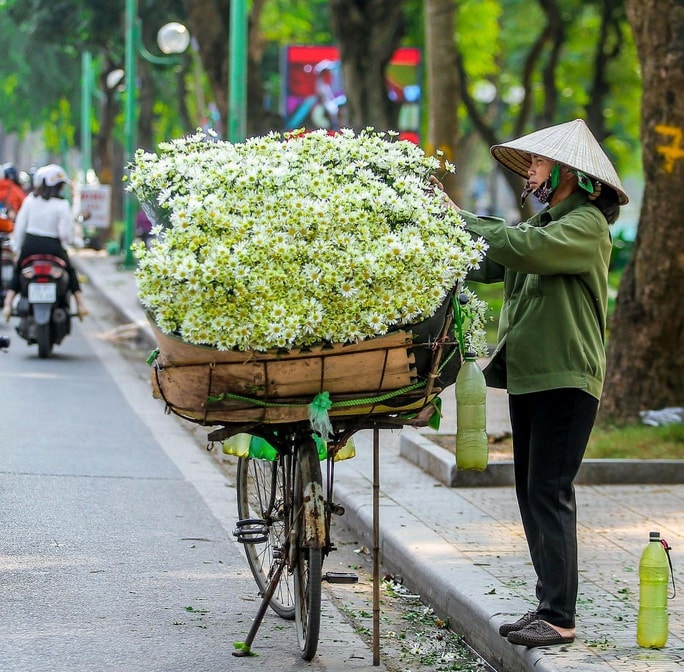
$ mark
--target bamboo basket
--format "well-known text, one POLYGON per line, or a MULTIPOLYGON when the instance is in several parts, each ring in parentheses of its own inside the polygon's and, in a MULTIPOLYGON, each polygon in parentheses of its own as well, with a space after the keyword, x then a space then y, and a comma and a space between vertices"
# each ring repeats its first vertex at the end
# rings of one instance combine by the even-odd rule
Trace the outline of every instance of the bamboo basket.
POLYGON ((308 405, 319 393, 328 392, 333 405, 329 412, 331 419, 349 416, 391 414, 421 409, 447 384, 455 379, 454 365, 446 376, 432 373, 446 351, 455 347, 450 336, 450 313, 444 308, 420 327, 396 331, 354 344, 323 344, 295 350, 261 352, 220 351, 212 347, 190 344, 175 336, 162 332, 148 314, 159 350, 151 376, 154 396, 163 399, 170 410, 189 420, 208 425, 299 422, 308 418, 308 405), (434 341, 423 351, 432 337, 434 332, 434 341))

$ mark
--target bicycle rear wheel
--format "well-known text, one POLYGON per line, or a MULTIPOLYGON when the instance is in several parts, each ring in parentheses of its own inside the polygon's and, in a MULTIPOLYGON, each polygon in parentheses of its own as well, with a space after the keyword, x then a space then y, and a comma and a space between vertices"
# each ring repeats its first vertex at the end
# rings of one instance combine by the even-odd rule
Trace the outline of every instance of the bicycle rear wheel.
MULTIPOLYGON (((267 528, 266 541, 243 544, 249 566, 261 594, 265 592, 279 562, 281 561, 285 539, 284 482, 284 472, 279 460, 291 458, 279 456, 275 461, 245 457, 239 459, 237 471, 237 485, 238 513, 240 520, 262 520, 267 528)), ((281 617, 290 620, 295 619, 295 588, 292 574, 286 570, 281 573, 279 581, 270 603, 272 610, 281 617)))
POLYGON ((297 451, 294 484, 294 512, 295 518, 293 527, 296 537, 291 542, 296 545, 296 564, 294 572, 294 584, 296 612, 295 617, 298 640, 302 658, 308 661, 314 657, 317 649, 320 629, 321 609, 321 589, 323 549, 319 547, 305 546, 309 542, 305 540, 305 523, 303 513, 303 504, 306 497, 318 496, 322 503, 322 480, 320 463, 316 446, 313 439, 309 437, 298 446, 297 451))

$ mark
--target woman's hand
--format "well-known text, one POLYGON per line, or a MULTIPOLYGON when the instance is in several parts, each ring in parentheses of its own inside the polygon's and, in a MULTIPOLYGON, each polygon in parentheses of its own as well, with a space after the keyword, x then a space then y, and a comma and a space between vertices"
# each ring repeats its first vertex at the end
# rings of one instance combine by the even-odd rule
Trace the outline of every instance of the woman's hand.
POLYGON ((460 211, 460 209, 451 199, 444 189, 443 185, 434 175, 430 175, 429 180, 430 184, 437 190, 441 191, 444 199, 447 204, 452 207, 458 211, 460 211))

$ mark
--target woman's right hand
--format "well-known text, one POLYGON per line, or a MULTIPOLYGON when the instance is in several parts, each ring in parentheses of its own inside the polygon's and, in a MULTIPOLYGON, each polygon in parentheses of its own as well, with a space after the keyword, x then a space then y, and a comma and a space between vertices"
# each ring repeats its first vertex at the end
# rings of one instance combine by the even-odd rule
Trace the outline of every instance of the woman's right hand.
POLYGON ((444 189, 442 182, 437 179, 434 175, 430 175, 429 180, 430 184, 437 190, 441 191, 444 199, 447 204, 452 207, 458 211, 460 211, 460 209, 452 200, 449 196, 444 189))

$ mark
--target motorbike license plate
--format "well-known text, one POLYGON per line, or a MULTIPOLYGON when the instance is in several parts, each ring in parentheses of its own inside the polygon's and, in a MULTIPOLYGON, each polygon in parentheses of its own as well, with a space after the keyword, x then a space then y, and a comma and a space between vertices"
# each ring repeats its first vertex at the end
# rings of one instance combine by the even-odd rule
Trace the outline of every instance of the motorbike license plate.
POLYGON ((56 283, 32 283, 28 285, 28 297, 29 303, 54 303, 56 300, 56 283))

